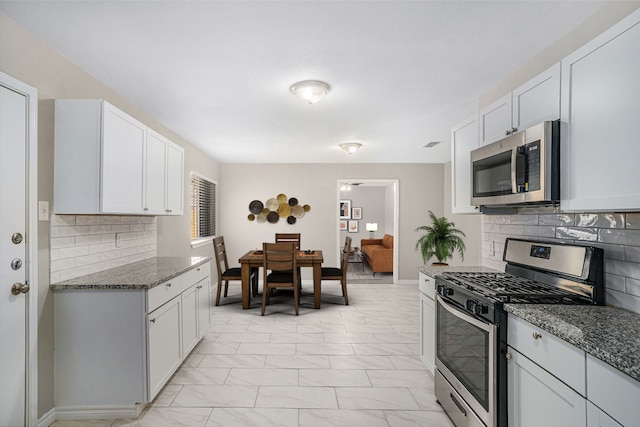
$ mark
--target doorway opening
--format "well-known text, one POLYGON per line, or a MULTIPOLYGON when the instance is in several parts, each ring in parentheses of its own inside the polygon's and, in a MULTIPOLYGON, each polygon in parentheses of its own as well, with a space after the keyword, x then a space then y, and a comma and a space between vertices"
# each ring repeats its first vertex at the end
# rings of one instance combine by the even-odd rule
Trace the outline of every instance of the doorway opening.
MULTIPOLYGON (((398 239, 399 181, 395 179, 376 179, 342 178, 337 180, 337 201, 340 208, 338 213, 337 240, 341 248, 346 236, 352 237, 352 250, 348 270, 348 283, 398 284, 398 239), (362 241, 370 239, 381 239, 387 234, 393 239, 392 258, 392 266, 382 266, 374 261, 376 265, 372 267, 362 252, 362 241)), ((389 240, 388 236, 385 243, 389 240)))

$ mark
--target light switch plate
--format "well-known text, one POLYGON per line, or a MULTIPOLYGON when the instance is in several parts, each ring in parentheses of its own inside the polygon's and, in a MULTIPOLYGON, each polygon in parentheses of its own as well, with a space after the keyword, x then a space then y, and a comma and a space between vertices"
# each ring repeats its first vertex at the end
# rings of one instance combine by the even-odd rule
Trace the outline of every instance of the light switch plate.
POLYGON ((38 212, 39 220, 42 221, 49 221, 49 202, 47 201, 39 201, 38 204, 38 212))

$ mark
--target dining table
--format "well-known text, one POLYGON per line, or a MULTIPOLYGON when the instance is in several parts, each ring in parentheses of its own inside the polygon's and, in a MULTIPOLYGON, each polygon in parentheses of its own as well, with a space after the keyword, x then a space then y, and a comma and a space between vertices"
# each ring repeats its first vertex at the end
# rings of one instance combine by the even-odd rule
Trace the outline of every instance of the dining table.
MULTIPOLYGON (((242 309, 249 309, 251 303, 250 280, 252 269, 263 267, 264 259, 264 255, 262 251, 258 250, 250 250, 239 259, 241 266, 242 309)), ((311 267, 313 270, 314 306, 318 310, 321 305, 321 268, 323 261, 323 254, 321 250, 306 250, 308 251, 299 250, 296 259, 297 267, 311 267)))

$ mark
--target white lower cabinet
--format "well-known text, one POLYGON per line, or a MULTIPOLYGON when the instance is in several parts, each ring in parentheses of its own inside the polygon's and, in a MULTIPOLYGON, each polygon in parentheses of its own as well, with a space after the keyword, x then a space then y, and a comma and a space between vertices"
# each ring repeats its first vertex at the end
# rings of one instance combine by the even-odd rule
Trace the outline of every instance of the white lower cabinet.
POLYGON ((597 407, 591 402, 587 401, 587 427, 624 427, 617 422, 597 407))
POLYGON ((153 400, 204 335, 210 323, 210 262, 206 262, 149 289, 76 289, 56 291, 54 300, 55 344, 54 360, 56 419, 117 418, 136 417, 148 402, 153 400))
POLYGON ((182 301, 180 295, 147 315, 148 353, 148 373, 149 401, 153 399, 180 365, 183 359, 183 351, 181 341, 181 324, 183 327, 181 312, 182 301))
POLYGON ((436 330, 435 294, 435 279, 423 273, 419 273, 420 305, 420 357, 431 373, 434 374, 435 370, 435 349, 436 339, 435 334, 436 330))
POLYGON ((562 382, 526 357, 510 347, 509 352, 511 359, 508 364, 508 397, 509 427, 537 427, 541 426, 550 427, 584 427, 586 423, 586 399, 562 382))

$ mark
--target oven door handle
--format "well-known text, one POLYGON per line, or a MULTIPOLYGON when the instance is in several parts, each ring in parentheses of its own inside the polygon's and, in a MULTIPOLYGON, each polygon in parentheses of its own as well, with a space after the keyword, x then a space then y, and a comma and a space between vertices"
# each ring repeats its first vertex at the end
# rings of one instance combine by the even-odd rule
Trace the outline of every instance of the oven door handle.
POLYGON ((437 295, 436 301, 445 309, 451 314, 458 318, 475 326, 489 333, 490 333, 495 329, 495 325, 493 325, 485 321, 481 321, 474 317, 466 314, 460 310, 452 306, 444 299, 439 295, 437 295))

